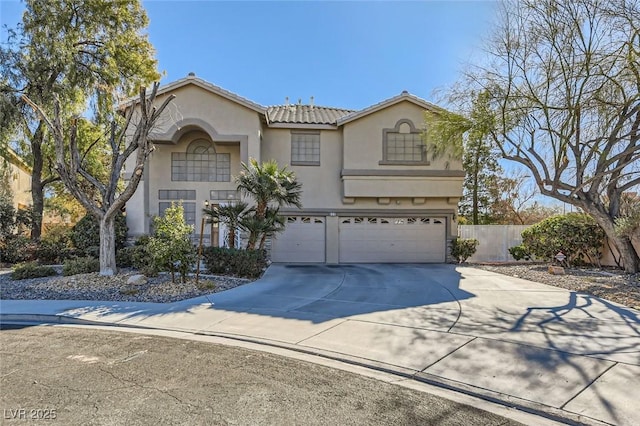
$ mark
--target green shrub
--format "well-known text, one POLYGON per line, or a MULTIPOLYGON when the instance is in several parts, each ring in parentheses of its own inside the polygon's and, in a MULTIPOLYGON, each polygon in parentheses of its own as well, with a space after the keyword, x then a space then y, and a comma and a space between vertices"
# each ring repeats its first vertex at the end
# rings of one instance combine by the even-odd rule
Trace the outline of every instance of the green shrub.
POLYGON ((146 246, 150 243, 151 239, 151 236, 147 235, 142 235, 134 242, 134 246, 146 246))
POLYGON ((31 225, 32 219, 32 209, 30 208, 16 210, 13 206, 13 199, 10 197, 0 196, 0 242, 4 242, 5 239, 11 236, 18 235, 25 233, 31 225))
POLYGON ((196 262, 196 252, 195 248, 191 242, 190 236, 193 231, 193 227, 185 222, 183 206, 179 204, 172 204, 171 208, 166 209, 163 217, 155 217, 153 221, 154 229, 154 233, 147 246, 149 251, 153 266, 159 270, 170 271, 172 278, 172 282, 175 282, 175 272, 179 273, 183 282, 185 282, 187 274, 196 262))
POLYGON ((100 268, 100 263, 98 259, 90 257, 83 257, 75 259, 70 259, 64 262, 63 267, 63 275, 66 276, 88 273, 99 272, 100 268))
POLYGON ((527 248, 523 244, 519 244, 521 245, 510 247, 508 250, 511 255, 516 261, 525 260, 531 260, 531 255, 527 248))
MULTIPOLYGON (((87 214, 73 226, 71 233, 71 237, 74 247, 83 251, 86 256, 99 257, 100 238, 99 231, 99 220, 90 214, 87 214)), ((126 240, 128 229, 126 223, 126 219, 124 214, 120 214, 116 215, 115 224, 115 239, 116 251, 126 246, 126 240)))
POLYGON ((44 263, 59 263, 70 257, 75 257, 76 251, 71 247, 70 230, 69 228, 63 225, 56 225, 47 230, 46 234, 41 238, 36 251, 36 256, 39 262, 44 263))
POLYGON ((204 291, 206 290, 209 291, 215 290, 216 286, 216 282, 209 280, 200 280, 196 285, 199 290, 204 291))
POLYGON ((0 243, 0 262, 15 264, 35 260, 38 245, 27 237, 22 235, 8 235, 0 243))
POLYGON ((145 235, 137 239, 133 246, 124 247, 116 253, 116 262, 119 267, 130 267, 138 269, 141 269, 148 266, 152 263, 151 255, 149 249, 150 237, 145 235))
POLYGON ((212 274, 219 274, 232 275, 240 277, 256 278, 259 277, 267 266, 267 258, 265 250, 241 250, 233 248, 207 247, 203 250, 204 262, 208 272, 212 274))
POLYGON ((587 261, 593 265, 597 265, 605 239, 605 234, 603 230, 589 215, 581 213, 569 213, 569 214, 548 218, 522 231, 523 244, 528 251, 537 258, 552 261, 558 252, 562 252, 567 256, 566 261, 568 265, 576 265, 587 261))
POLYGON ((475 253, 478 244, 479 244, 478 240, 474 239, 463 239, 456 237, 452 242, 451 251, 451 255, 460 263, 464 262, 475 253))
POLYGON ((133 246, 125 247, 116 252, 116 263, 119 268, 128 268, 133 267, 133 255, 137 248, 137 247, 133 246))
POLYGON ((138 268, 140 273, 148 277, 155 277, 159 275, 159 272, 157 268, 154 264, 151 263, 138 268))
POLYGON ((42 266, 34 262, 30 262, 22 264, 15 267, 12 273, 12 280, 19 280, 33 278, 45 277, 50 276, 57 275, 57 273, 52 267, 48 266, 42 266))

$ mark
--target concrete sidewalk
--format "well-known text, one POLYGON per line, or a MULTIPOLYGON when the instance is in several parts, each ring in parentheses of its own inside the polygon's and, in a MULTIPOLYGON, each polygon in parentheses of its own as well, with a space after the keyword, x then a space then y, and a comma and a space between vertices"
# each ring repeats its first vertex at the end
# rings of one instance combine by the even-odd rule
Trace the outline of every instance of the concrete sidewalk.
POLYGON ((380 369, 510 405, 569 423, 635 425, 640 423, 636 392, 640 385, 640 312, 591 296, 471 268, 441 265, 334 267, 323 266, 295 269, 274 264, 261 280, 226 292, 170 304, 80 301, 37 301, 1 300, 0 319, 5 322, 20 321, 71 322, 151 328, 226 337, 268 344, 380 369))

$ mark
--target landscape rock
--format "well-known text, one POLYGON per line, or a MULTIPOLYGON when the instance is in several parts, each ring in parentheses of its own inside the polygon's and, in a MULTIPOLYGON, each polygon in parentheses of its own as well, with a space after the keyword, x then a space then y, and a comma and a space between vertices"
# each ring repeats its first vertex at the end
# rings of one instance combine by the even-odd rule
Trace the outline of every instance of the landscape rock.
POLYGON ((127 284, 130 285, 143 285, 147 283, 147 278, 145 275, 139 274, 138 274, 130 276, 127 280, 127 284))
POLYGON ((550 274, 557 275, 565 275, 566 273, 564 268, 560 266, 550 266, 548 267, 548 271, 550 274))

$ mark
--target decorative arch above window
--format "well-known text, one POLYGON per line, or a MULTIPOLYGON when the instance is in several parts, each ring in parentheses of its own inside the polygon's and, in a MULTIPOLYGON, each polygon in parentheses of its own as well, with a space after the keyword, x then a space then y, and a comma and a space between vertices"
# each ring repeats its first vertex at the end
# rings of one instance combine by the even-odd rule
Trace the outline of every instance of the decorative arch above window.
POLYGON ((226 182, 230 181, 230 153, 216 153, 214 144, 210 141, 205 139, 199 138, 191 142, 184 153, 178 152, 172 153, 171 167, 172 181, 218 182, 226 182))
POLYGON ((409 165, 428 165, 429 163, 426 158, 426 147, 422 137, 422 131, 416 128, 413 122, 408 119, 401 119, 395 124, 394 128, 387 128, 383 129, 383 160, 378 163, 382 165, 392 165, 396 164, 409 165))

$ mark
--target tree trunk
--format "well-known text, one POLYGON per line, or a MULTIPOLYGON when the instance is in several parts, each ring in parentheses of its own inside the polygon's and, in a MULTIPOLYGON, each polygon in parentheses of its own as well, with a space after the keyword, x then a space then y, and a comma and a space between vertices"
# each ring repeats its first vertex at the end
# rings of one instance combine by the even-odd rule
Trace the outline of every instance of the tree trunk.
MULTIPOLYGON (((32 217, 30 237, 33 241, 40 240, 41 236, 43 218, 44 200, 44 190, 41 179, 41 170, 37 173, 33 173, 32 176, 31 190, 32 196, 32 217)), ((33 170, 35 171, 35 166, 33 170)))
POLYGON ((42 220, 44 204, 44 188, 42 184, 42 173, 44 161, 42 151, 43 133, 40 124, 32 137, 31 146, 33 160, 31 182, 32 204, 32 218, 30 238, 35 241, 40 239, 42 227, 42 220))
POLYGON ((233 224, 228 224, 229 231, 228 234, 228 247, 231 248, 235 248, 235 232, 236 230, 233 224))
POLYGON ((100 275, 107 276, 112 276, 117 272, 115 252, 115 216, 107 217, 106 215, 100 219, 100 275))
POLYGON ((588 207, 583 205, 582 208, 593 217, 598 224, 602 227, 606 235, 609 239, 613 243, 620 254, 620 258, 625 272, 630 273, 636 273, 639 271, 640 263, 640 259, 628 237, 620 237, 615 233, 614 222, 612 218, 605 212, 593 207, 588 207))
POLYGON ((254 232, 250 232, 247 244, 247 250, 255 250, 255 246, 258 238, 258 235, 254 232))
POLYGON ((266 243, 267 234, 265 233, 263 233, 262 237, 261 237, 259 245, 259 249, 262 250, 264 249, 265 241, 266 243))

